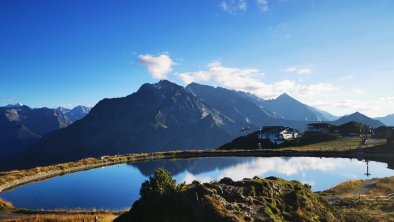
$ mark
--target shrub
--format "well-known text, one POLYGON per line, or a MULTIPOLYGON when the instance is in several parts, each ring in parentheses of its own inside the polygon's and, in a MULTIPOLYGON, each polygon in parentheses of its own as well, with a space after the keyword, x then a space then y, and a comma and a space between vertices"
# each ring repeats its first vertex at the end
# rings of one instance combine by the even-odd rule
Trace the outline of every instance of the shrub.
POLYGON ((175 191, 176 189, 176 181, 173 179, 168 171, 162 168, 158 168, 155 172, 153 176, 152 176, 142 184, 140 191, 140 194, 142 198, 147 197, 158 195, 162 195, 166 193, 175 191))

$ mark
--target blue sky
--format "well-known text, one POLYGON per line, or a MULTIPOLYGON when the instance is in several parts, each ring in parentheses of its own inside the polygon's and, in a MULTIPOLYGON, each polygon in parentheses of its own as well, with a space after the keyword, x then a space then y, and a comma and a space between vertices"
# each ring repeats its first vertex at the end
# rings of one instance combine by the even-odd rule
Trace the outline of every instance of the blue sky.
POLYGON ((142 0, 125 1, 93 0, 38 0, 34 1, 20 0, 1 0, 0 5, 0 105, 19 102, 35 107, 74 106, 80 104, 92 106, 104 98, 119 97, 134 93, 141 84, 165 78, 182 85, 193 81, 205 84, 252 92, 263 98, 274 98, 285 91, 303 102, 338 115, 359 111, 372 116, 382 116, 394 112, 394 91, 392 87, 394 70, 394 2, 390 0, 367 0, 363 1, 341 0, 322 1, 318 0, 180 0, 164 1, 142 0))

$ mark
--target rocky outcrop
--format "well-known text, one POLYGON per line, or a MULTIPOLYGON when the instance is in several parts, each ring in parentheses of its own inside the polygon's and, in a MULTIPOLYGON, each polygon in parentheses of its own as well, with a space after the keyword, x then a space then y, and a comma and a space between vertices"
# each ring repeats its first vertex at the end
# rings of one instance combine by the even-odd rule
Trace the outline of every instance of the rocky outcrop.
POLYGON ((287 181, 277 178, 271 177, 264 179, 256 177, 252 179, 244 179, 240 181, 234 181, 229 178, 225 178, 221 180, 208 183, 200 183, 196 181, 189 185, 185 185, 182 189, 154 197, 144 197, 134 203, 130 211, 125 214, 120 216, 116 221, 144 221, 148 222, 153 221, 189 221, 193 222, 202 221, 339 221, 340 219, 326 202, 311 191, 309 186, 296 181, 287 181))

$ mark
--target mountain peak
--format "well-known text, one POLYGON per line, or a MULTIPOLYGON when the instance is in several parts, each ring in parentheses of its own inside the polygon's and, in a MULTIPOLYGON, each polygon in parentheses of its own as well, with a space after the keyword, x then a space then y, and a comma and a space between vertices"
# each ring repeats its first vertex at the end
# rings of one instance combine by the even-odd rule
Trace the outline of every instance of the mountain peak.
POLYGON ((295 101, 299 102, 299 101, 292 97, 288 94, 286 93, 282 93, 282 94, 275 99, 275 100, 282 101, 295 101))
POLYGON ((182 88, 184 88, 170 81, 166 80, 160 80, 159 82, 151 84, 150 83, 146 83, 141 86, 137 92, 157 91, 168 92, 173 92, 182 88))
POLYGON ((24 106, 24 105, 20 103, 15 103, 17 104, 9 104, 4 107, 11 108, 16 108, 24 106))
POLYGON ((152 85, 157 86, 178 86, 178 85, 168 80, 160 80, 160 81, 152 85))
POLYGON ((363 117, 367 117, 367 116, 357 111, 358 112, 355 112, 347 116, 356 116, 363 117))
POLYGON ((344 116, 335 121, 334 120, 334 124, 339 125, 341 125, 345 123, 353 121, 357 122, 376 128, 384 125, 383 123, 377 120, 372 119, 369 117, 359 112, 357 112, 347 115, 344 116))

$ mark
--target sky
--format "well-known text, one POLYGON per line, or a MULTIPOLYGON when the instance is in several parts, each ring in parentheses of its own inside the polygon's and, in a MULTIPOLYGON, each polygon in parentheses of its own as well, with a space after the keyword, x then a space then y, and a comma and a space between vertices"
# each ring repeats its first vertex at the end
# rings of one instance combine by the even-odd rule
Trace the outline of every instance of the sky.
POLYGON ((394 113, 394 21, 394 1, 390 0, 228 0, 173 0, 169 1, 145 0, 83 0, 0 0, 0 106, 18 102, 34 107, 72 107, 78 105, 93 106, 103 98, 123 97, 136 91, 144 83, 154 83, 164 78, 184 86, 192 82, 249 92, 265 99, 272 99, 285 92, 302 102, 337 115, 343 115, 357 111, 373 117, 394 113))

